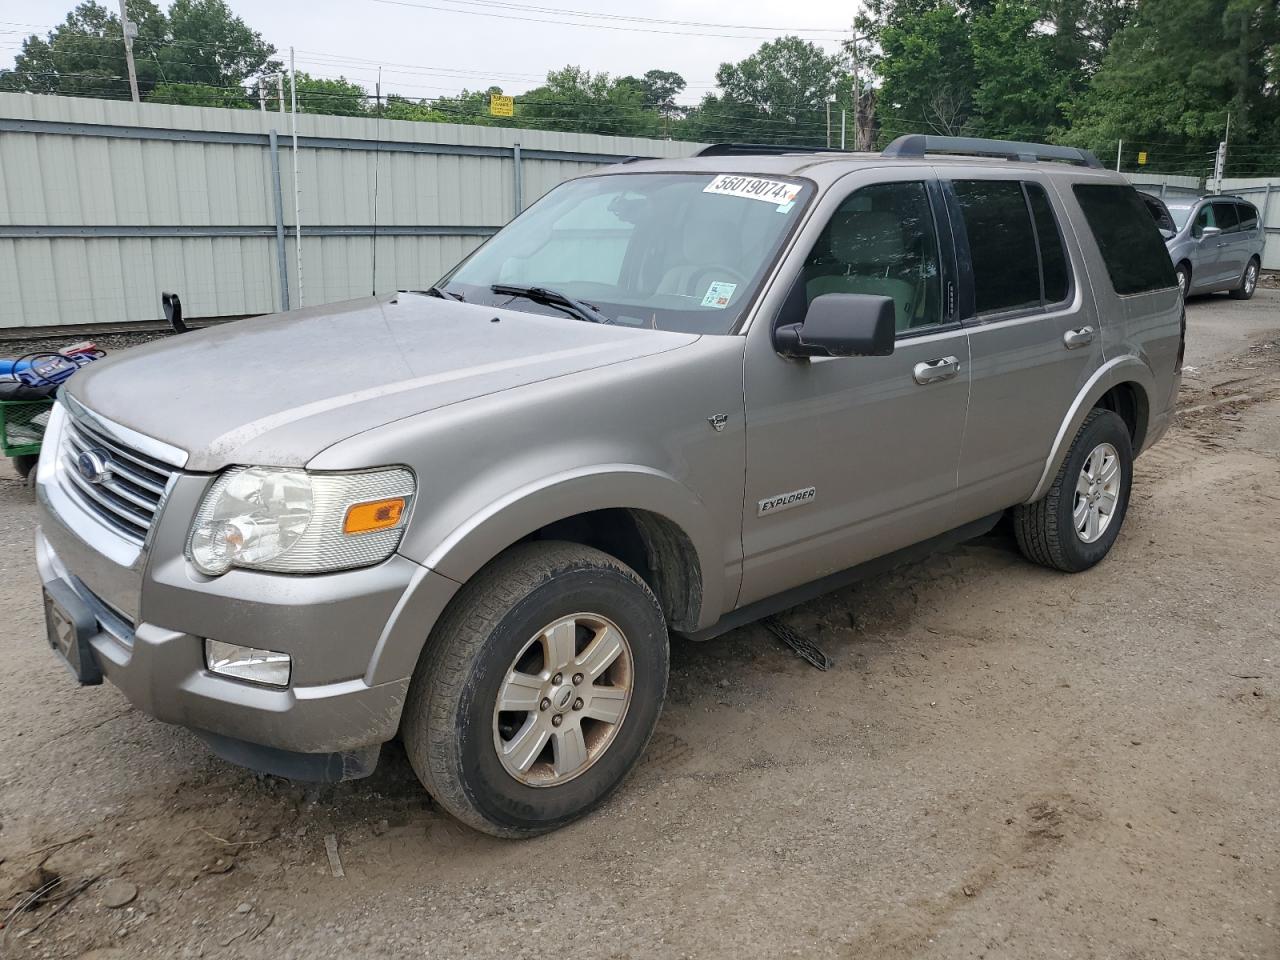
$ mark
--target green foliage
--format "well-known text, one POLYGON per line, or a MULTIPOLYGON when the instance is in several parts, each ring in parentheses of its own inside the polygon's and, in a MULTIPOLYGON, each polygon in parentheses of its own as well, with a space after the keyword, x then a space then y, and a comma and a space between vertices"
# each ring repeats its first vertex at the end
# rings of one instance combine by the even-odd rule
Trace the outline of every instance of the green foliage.
POLYGON ((593 74, 574 65, 548 73, 546 83, 520 96, 517 101, 516 113, 521 125, 537 128, 625 136, 656 136, 659 129, 657 111, 645 103, 645 91, 631 78, 612 78, 606 73, 593 74))
MULTIPOLYGON (((299 112, 333 115, 360 116, 369 113, 367 100, 369 95, 363 87, 344 78, 333 79, 313 77, 302 71, 296 71, 297 107, 299 112)), ((289 82, 286 78, 286 98, 290 97, 289 82)))
POLYGON ((983 15, 973 18, 971 30, 973 67, 976 82, 972 94, 972 107, 983 133, 998 132, 998 136, 1018 140, 1040 140, 1047 130, 1061 119, 1061 104, 1067 99, 1072 83, 1070 71, 1062 69, 1056 54, 1055 36, 1038 30, 1042 14, 1030 4, 1016 0, 997 0, 983 15))
MULTIPOLYGON (((271 58, 275 50, 229 10, 224 0, 173 0, 166 15, 150 0, 131 0, 129 14, 139 30, 133 44, 140 93, 146 98, 158 84, 202 85, 209 88, 240 88, 252 76, 280 68, 271 58)), ((121 24, 118 16, 94 0, 87 0, 76 6, 62 23, 43 38, 33 35, 25 40, 12 70, 0 74, 0 88, 27 92, 123 99, 130 98, 121 24)), ((170 88, 162 96, 168 102, 181 94, 170 88)))
POLYGON ((196 83, 173 83, 163 82, 155 85, 146 97, 147 102, 195 106, 240 109, 249 109, 255 106, 241 89, 237 88, 232 89, 196 83))
POLYGON ((933 132, 951 136, 963 133, 972 116, 975 87, 974 51, 967 12, 948 0, 881 0, 870 5, 869 12, 860 19, 856 27, 879 46, 879 53, 872 56, 869 64, 882 81, 876 98, 885 136, 893 136, 907 132, 933 132))
MULTIPOLYGON (((420 101, 391 94, 380 107, 356 82, 298 74, 298 108, 306 112, 632 136, 820 145, 826 138, 829 103, 834 139, 841 108, 849 111, 850 133, 861 114, 865 141, 913 131, 1076 143, 1110 156, 1123 138, 1129 165, 1138 150, 1146 150, 1156 170, 1204 174, 1231 114, 1231 173, 1274 172, 1280 163, 1271 145, 1280 141, 1280 4, 1275 0, 867 0, 854 25, 859 39, 836 57, 797 37, 778 37, 739 62, 719 65, 716 90, 691 109, 675 102, 687 87, 679 73, 655 68, 639 76, 614 77, 572 65, 548 73, 545 84, 516 97, 515 118, 491 117, 488 101, 496 86, 420 101)), ((151 102, 242 108, 255 106, 254 80, 281 69, 270 46, 221 0, 169 0, 165 11, 153 0, 130 0, 130 14, 138 26, 134 48, 140 91, 151 102)), ((129 97, 120 20, 104 1, 84 0, 48 35, 27 37, 12 69, 0 72, 0 89, 122 99, 129 97)))
POLYGON ((1088 89, 1070 105, 1064 140, 1109 151, 1122 138, 1133 150, 1146 149, 1155 168, 1205 174, 1231 113, 1233 147, 1229 163, 1239 172, 1275 171, 1274 152, 1250 146, 1250 141, 1265 143, 1280 139, 1280 109, 1275 88, 1280 24, 1275 4, 1258 0, 1145 0, 1132 23, 1117 33, 1088 89))
POLYGON ((697 109, 691 113, 684 128, 689 135, 700 139, 771 143, 817 144, 824 141, 826 132, 826 104, 836 91, 840 61, 812 43, 792 36, 765 43, 753 54, 738 63, 722 63, 716 75, 721 94, 708 93, 697 109))

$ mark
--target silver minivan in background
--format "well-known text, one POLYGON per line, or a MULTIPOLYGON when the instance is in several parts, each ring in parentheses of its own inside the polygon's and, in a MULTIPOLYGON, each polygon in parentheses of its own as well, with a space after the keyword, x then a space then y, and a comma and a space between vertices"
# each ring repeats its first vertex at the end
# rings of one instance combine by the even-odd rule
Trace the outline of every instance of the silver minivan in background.
POLYGON ((1256 207, 1242 199, 1230 196, 1214 196, 1166 203, 1169 222, 1157 221, 1175 266, 1184 295, 1226 290, 1233 299, 1251 299, 1257 284, 1265 241, 1265 233, 1256 207))

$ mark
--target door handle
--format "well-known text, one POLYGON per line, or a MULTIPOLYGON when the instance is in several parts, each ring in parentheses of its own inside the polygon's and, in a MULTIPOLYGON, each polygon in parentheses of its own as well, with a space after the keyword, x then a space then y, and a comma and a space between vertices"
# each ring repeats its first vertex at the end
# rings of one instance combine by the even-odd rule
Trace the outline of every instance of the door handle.
POLYGON ((1074 349, 1085 346, 1092 342, 1094 338, 1094 329, 1088 325, 1077 329, 1067 331, 1063 337, 1063 342, 1066 349, 1074 349))
POLYGON ((913 367, 913 376, 916 383, 923 385, 952 378, 956 376, 959 371, 959 362, 956 357, 951 356, 918 363, 913 367))

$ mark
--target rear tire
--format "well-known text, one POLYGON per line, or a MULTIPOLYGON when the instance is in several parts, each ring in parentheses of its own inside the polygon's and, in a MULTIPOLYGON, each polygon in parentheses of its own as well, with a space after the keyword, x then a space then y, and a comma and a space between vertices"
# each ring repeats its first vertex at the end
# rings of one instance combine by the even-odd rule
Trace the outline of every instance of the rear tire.
POLYGON ((433 631, 411 684, 401 732, 411 765, 432 797, 453 816, 478 830, 503 838, 529 837, 554 830, 590 812, 616 788, 639 759, 655 727, 665 697, 669 663, 667 630, 661 608, 644 581, 626 565, 599 550, 571 543, 535 542, 516 546, 497 558, 463 587, 433 631))
POLYGON ((1228 292, 1231 299, 1242 300, 1250 300, 1255 292, 1261 266, 1256 258, 1249 261, 1242 276, 1239 287, 1228 292))
POLYGON ((1047 494, 1039 501, 1014 507, 1014 526, 1019 548, 1027 560, 1065 572, 1080 572, 1102 561, 1114 544, 1127 513, 1132 473, 1132 447, 1127 425, 1117 413, 1096 407, 1085 419, 1047 494))

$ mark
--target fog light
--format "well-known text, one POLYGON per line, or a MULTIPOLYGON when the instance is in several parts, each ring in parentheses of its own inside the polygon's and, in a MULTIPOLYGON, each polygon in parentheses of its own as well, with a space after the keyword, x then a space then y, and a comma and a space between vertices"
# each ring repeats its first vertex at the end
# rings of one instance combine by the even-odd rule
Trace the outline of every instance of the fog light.
POLYGON ((226 643, 211 639, 205 639, 205 656, 208 669, 213 673, 253 682, 283 687, 288 686, 291 670, 291 659, 289 654, 226 643))

